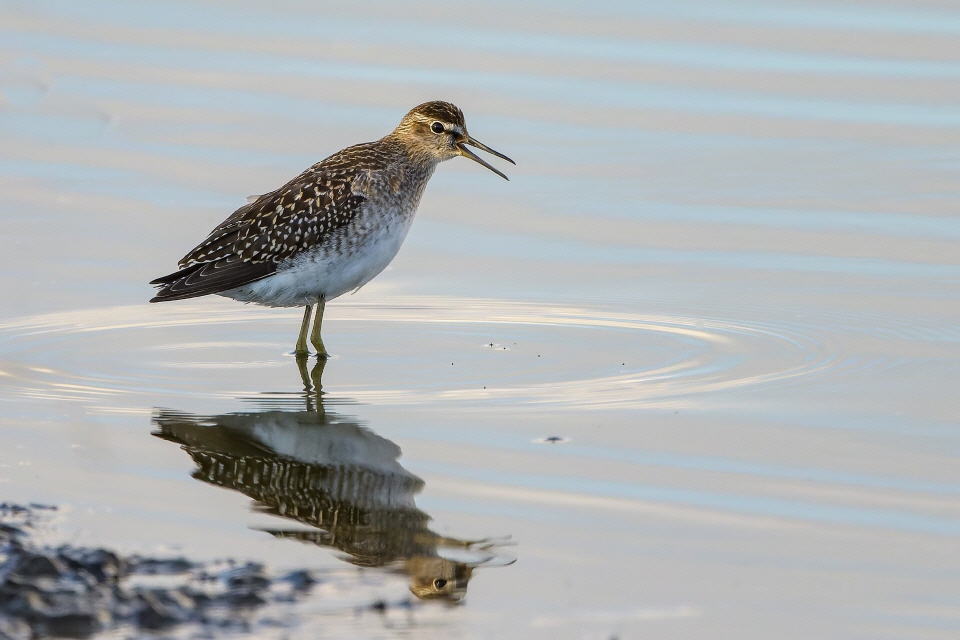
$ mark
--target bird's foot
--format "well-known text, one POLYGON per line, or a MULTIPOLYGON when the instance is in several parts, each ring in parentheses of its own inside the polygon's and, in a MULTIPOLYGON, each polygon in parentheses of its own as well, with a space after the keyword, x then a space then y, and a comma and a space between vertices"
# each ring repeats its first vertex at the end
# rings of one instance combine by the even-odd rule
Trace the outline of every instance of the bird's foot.
POLYGON ((326 349, 321 339, 313 342, 312 343, 316 350, 316 354, 318 359, 325 359, 329 358, 329 354, 326 349))

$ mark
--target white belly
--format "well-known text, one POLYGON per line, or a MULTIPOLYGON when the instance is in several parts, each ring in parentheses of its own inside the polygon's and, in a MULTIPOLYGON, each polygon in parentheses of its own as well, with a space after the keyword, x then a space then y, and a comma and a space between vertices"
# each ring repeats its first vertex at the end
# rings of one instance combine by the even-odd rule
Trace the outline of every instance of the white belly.
POLYGON ((412 223, 413 217, 413 211, 408 215, 394 215, 358 218, 352 226, 361 232, 349 234, 345 230, 338 236, 297 256, 281 266, 275 274, 250 284, 219 294, 241 301, 278 307, 303 306, 316 303, 321 297, 330 300, 364 285, 383 270, 396 255, 412 223))

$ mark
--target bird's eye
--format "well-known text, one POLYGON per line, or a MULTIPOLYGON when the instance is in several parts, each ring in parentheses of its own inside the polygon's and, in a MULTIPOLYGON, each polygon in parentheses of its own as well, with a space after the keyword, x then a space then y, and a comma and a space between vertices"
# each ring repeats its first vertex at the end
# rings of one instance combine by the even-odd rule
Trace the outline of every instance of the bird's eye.
POLYGON ((444 127, 442 123, 438 122, 434 122, 431 126, 431 130, 436 134, 440 134, 444 132, 444 127))
MULTIPOLYGON (((440 589, 444 588, 447 583, 447 580, 443 579, 435 579, 434 584, 435 588, 440 589)), ((439 123, 434 123, 437 124, 439 123)))

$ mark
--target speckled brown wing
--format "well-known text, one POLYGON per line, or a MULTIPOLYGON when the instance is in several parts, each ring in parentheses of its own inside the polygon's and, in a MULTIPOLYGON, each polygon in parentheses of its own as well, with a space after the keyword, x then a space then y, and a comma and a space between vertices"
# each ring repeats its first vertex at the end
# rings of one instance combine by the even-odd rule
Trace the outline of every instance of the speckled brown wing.
POLYGON ((279 189, 264 195, 237 210, 179 262, 180 270, 150 282, 161 287, 151 302, 190 298, 229 290, 261 279, 274 273, 280 263, 324 241, 355 218, 366 198, 363 194, 363 184, 371 169, 356 161, 355 151, 351 162, 342 161, 342 152, 312 167, 279 189))
POLYGON ((235 251, 245 262, 281 262, 324 241, 332 232, 346 225, 355 218, 366 198, 353 192, 353 184, 358 175, 356 169, 345 169, 337 171, 326 170, 308 179, 285 187, 256 201, 253 212, 244 216, 242 227, 238 229, 235 251))

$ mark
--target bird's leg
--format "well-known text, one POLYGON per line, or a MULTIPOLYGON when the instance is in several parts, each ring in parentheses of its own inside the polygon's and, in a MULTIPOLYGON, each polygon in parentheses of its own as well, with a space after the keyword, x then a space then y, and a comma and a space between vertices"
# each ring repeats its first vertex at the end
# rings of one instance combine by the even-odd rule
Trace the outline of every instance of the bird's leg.
POLYGON ((322 296, 318 301, 317 306, 317 311, 310 338, 312 345, 316 348, 318 358, 324 359, 328 357, 328 353, 326 350, 321 338, 321 330, 322 318, 325 306, 325 300, 322 296))
POLYGON ((310 318, 312 309, 312 305, 307 305, 302 323, 301 329, 294 353, 298 355, 305 355, 309 353, 307 346, 307 334, 310 324, 310 318))

